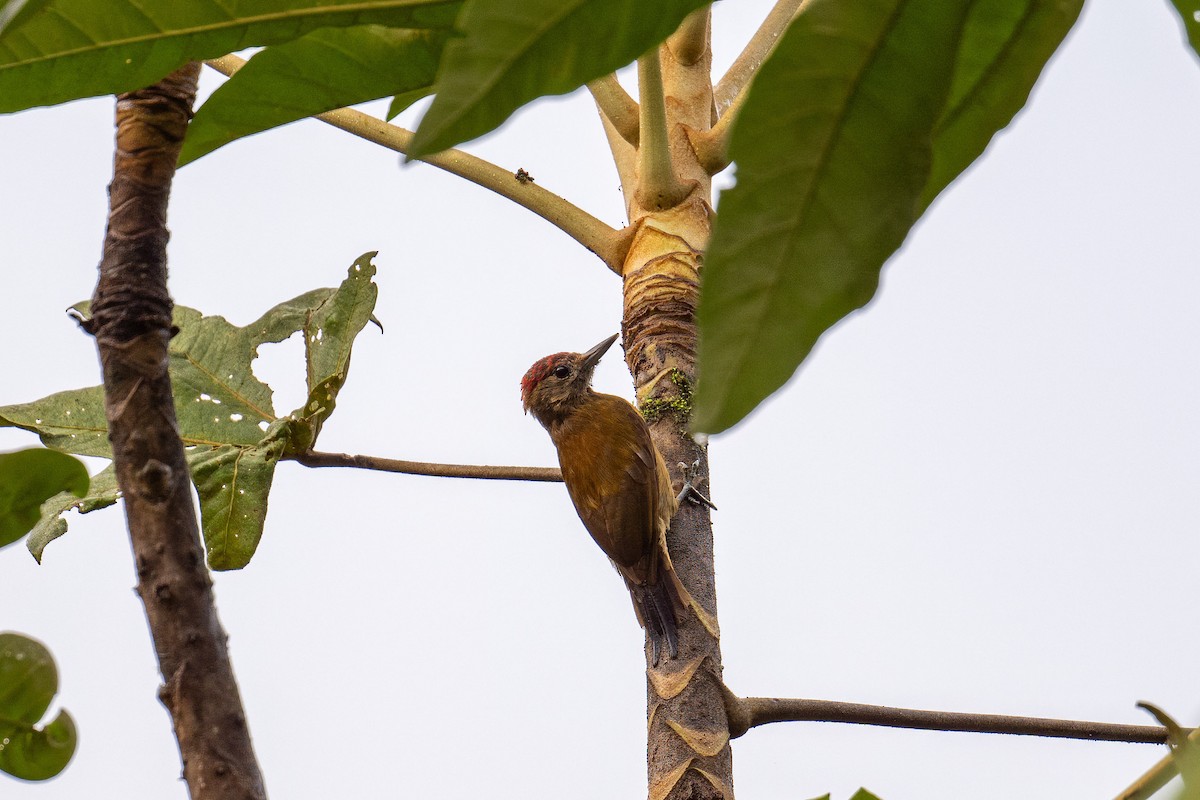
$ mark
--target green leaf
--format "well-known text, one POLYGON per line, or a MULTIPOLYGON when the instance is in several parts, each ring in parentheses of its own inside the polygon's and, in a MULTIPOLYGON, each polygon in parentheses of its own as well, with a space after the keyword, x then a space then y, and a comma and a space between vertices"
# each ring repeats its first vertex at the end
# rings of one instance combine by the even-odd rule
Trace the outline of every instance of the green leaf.
POLYGON ((318 289, 276 306, 250 325, 238 328, 219 316, 205 316, 193 309, 177 307, 174 320, 179 329, 170 346, 170 370, 180 431, 185 445, 216 446, 227 444, 255 446, 277 417, 272 404, 272 390, 253 374, 251 367, 261 345, 283 341, 302 328, 310 311, 328 297, 332 289, 318 289))
POLYGON ((948 100, 934 131, 933 166, 919 206, 922 210, 984 151, 996 132, 1007 126, 1025 104, 1046 63, 1075 23, 1084 0, 976 0, 971 8, 963 31, 948 100))
POLYGON ((458 11, 459 0, 256 0, 234 4, 169 0, 50 0, 41 12, 24 15, 0 34, 0 114, 90 96, 119 93, 150 85, 188 61, 211 58, 252 46, 281 44, 320 28, 377 24, 405 28, 449 28, 458 11))
POLYGON ((236 139, 331 110, 392 95, 404 96, 410 103, 431 92, 445 38, 443 33, 370 26, 318 30, 294 41, 267 48, 255 56, 201 106, 190 124, 180 159, 182 166, 236 139))
POLYGON ((81 455, 111 458, 111 449, 107 437, 107 424, 104 412, 103 387, 98 386, 85 389, 60 392, 30 403, 0 407, 0 427, 16 427, 38 434, 43 444, 57 451, 81 455))
POLYGON ((969 0, 932 3, 915 0, 811 0, 802 9, 756 78, 732 133, 731 154, 737 164, 737 186, 721 195, 717 222, 706 261, 698 318, 700 333, 693 428, 713 434, 734 425, 791 376, 825 330, 873 297, 883 263, 900 246, 915 220, 917 203, 929 177, 932 133, 945 102, 969 0))
POLYGON ((62 711, 49 723, 39 728, 37 724, 45 714, 58 689, 58 675, 52 656, 44 646, 34 640, 12 632, 2 632, 0 636, 0 770, 24 780, 46 780, 58 774, 67 766, 75 751, 77 739, 74 723, 66 710, 62 711))
POLYGON ((292 441, 293 447, 303 450, 311 449, 324 422, 335 409, 337 395, 347 379, 353 341, 371 319, 378 293, 377 287, 372 280, 377 271, 371 260, 377 253, 363 254, 351 267, 347 277, 333 294, 313 310, 304 326, 306 353, 308 398, 304 407, 295 411, 292 416, 304 422, 309 433, 292 441))
MULTIPOLYGON (((250 561, 261 539, 275 466, 285 454, 311 449, 323 424, 335 408, 337 395, 346 379, 354 339, 372 317, 378 290, 372 279, 377 271, 371 261, 376 252, 362 255, 349 269, 348 276, 336 290, 323 290, 319 299, 311 293, 280 316, 288 320, 286 329, 303 331, 306 353, 306 380, 309 393, 305 406, 286 418, 273 421, 266 436, 252 446, 236 445, 194 449, 188 457, 200 501, 203 533, 210 566, 218 570, 240 569, 250 561), (298 319, 302 307, 303 319, 298 319)), ((274 322, 262 322, 263 328, 271 328, 274 322)))
POLYGON ((39 13, 51 0, 9 0, 0 7, 0 39, 8 28, 15 28, 21 25, 32 16, 39 13))
POLYGON ((120 495, 114 468, 111 464, 91 478, 90 486, 85 496, 79 497, 69 492, 63 492, 48 499, 40 508, 40 518, 28 537, 26 544, 36 561, 41 564, 43 552, 48 544, 66 533, 68 524, 64 516, 69 510, 78 510, 82 515, 117 503, 120 495))
POLYGON ((239 569, 249 563, 261 539, 267 510, 267 502, 276 465, 284 453, 288 438, 288 423, 282 419, 260 443, 253 446, 224 445, 216 448, 198 448, 188 454, 189 465, 200 500, 203 533, 209 566, 218 570, 239 569))
POLYGON ((1172 0, 1173 4, 1181 17, 1187 40, 1195 53, 1200 54, 1200 6, 1193 0, 1172 0))
POLYGON ((701 0, 660 0, 654 3, 632 0, 466 0, 458 25, 466 36, 448 43, 435 89, 437 95, 416 132, 408 153, 413 159, 457 145, 495 129, 521 106, 541 96, 567 93, 593 79, 627 65, 669 36, 688 13, 706 4, 701 0))
MULTIPOLYGON (((338 289, 316 289, 276 306, 250 325, 238 328, 220 316, 205 316, 190 308, 176 306, 174 321, 179 330, 168 348, 177 422, 199 496, 203 529, 210 563, 216 570, 244 567, 260 542, 274 466, 283 455, 310 449, 333 410, 348 372, 353 340, 372 317, 377 296, 371 252, 354 261, 338 289), (307 404, 283 419, 274 414, 271 389, 252 374, 252 363, 261 344, 284 341, 298 330, 305 337, 307 404)), ((0 426, 17 426, 39 434, 49 448, 111 458, 104 421, 102 386, 53 395, 36 402, 0 408, 0 426)), ((102 472, 92 494, 76 505, 60 497, 48 501, 30 548, 39 559, 46 544, 67 530, 61 514, 73 506, 85 512, 114 503, 118 495, 115 482, 101 482, 102 472)), ((75 309, 86 316, 87 304, 79 304, 75 309)))
POLYGON ((851 798, 850 800, 879 800, 879 798, 861 787, 851 798))
POLYGON ((78 460, 61 452, 39 448, 0 454, 0 547, 17 541, 37 524, 41 515, 39 509, 44 502, 61 493, 81 497, 86 494, 89 486, 89 477, 85 466, 78 460))
POLYGON ((432 85, 428 87, 423 87, 407 92, 399 93, 394 96, 386 114, 386 120, 390 121, 408 108, 417 101, 429 95, 434 90, 432 85))

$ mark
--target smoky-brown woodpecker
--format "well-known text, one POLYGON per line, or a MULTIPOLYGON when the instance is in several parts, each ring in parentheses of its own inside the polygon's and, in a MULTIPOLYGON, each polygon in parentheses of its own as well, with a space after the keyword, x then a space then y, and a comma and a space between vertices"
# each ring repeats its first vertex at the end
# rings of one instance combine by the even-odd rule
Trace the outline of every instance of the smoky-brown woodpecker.
POLYGON ((615 334, 584 353, 561 352, 538 360, 525 374, 521 383, 523 407, 545 427, 556 447, 563 479, 579 516, 589 533, 621 574, 631 594, 637 618, 649 636, 654 664, 663 643, 672 659, 677 655, 676 609, 682 607, 680 586, 666 549, 665 534, 678 505, 668 472, 639 411, 624 398, 595 392, 590 385, 595 366, 617 338, 615 334))

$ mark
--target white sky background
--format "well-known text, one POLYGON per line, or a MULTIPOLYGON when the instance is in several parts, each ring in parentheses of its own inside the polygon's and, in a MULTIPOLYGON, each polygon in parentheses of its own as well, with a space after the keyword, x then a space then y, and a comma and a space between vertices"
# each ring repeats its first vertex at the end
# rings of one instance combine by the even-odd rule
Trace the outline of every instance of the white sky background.
MULTIPOLYGON (((711 443, 719 599, 727 682, 739 694, 802 696, 906 706, 1150 723, 1135 702, 1153 700, 1189 726, 1200 722, 1195 596, 1200 555, 1200 404, 1196 186, 1200 184, 1200 72, 1166 0, 1093 0, 1013 128, 937 203, 887 268, 877 300, 826 336, 794 381, 745 423, 711 443)), ((216 592, 269 792, 280 798, 640 797, 645 795, 642 639, 621 583, 583 530, 561 485, 451 480, 283 465, 278 469, 264 541, 249 569, 216 576, 216 592)), ((533 360, 552 351, 587 348, 620 326, 620 283, 593 257, 539 218, 472 185, 310 120, 237 143, 180 172, 171 201, 171 288, 176 301, 245 325, 278 301, 340 281, 355 256, 376 249, 384 336, 368 327, 357 344, 350 378, 319 448, 443 462, 553 465, 549 437, 520 410, 518 380, 533 360)), ((0 625, 46 641, 61 667, 61 699, 82 730, 76 759, 61 778, 39 786, 0 778, 5 800, 186 797, 167 715, 155 698, 158 678, 119 509, 74 520, 38 568, 21 543, 0 551, 0 625)), ((100 99, 0 118, 0 223, 6 296, 0 321, 0 404, 20 402, 99 381, 93 345, 62 312, 93 291, 111 168, 111 100, 100 99)), ((740 798, 844 798, 863 785, 887 800, 1112 797, 1166 752, 1146 746, 785 723, 754 730, 733 745, 740 798)), ((620 192, 589 97, 578 94, 525 109, 498 134, 468 148, 563 195, 615 226, 624 221, 620 192)), ((300 345, 269 347, 255 369, 275 388, 279 414, 302 402, 300 345)), ((728 64, 766 4, 731 0, 717 5, 718 64, 728 64)), ((616 350, 598 372, 597 388, 631 397, 630 379, 616 350)), ((0 429, 0 450, 36 445, 32 435, 0 429)))

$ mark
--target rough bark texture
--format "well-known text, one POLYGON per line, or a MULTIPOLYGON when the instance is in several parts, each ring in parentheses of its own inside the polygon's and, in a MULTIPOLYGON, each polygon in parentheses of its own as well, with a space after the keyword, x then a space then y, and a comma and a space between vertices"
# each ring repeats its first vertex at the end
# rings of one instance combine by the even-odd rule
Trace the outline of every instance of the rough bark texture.
MULTIPOLYGON (((685 129, 708 130, 713 122, 708 21, 692 19, 660 50, 672 163, 678 179, 694 188, 683 202, 670 209, 641 207, 629 152, 614 145, 634 238, 624 266, 623 335, 627 362, 635 381, 640 406, 651 425, 652 436, 679 487, 684 479, 678 463, 700 462, 700 488, 707 491, 707 453, 687 433, 691 389, 695 381, 696 310, 703 254, 711 229, 711 181, 690 145, 685 129)), ((648 774, 650 799, 733 799, 732 764, 729 731, 721 688, 722 663, 717 625, 712 526, 709 508, 684 501, 668 534, 668 545, 676 570, 702 611, 680 615, 680 657, 648 666, 648 774)))
POLYGON ((175 166, 195 96, 199 64, 189 64, 152 87, 118 97, 116 147, 107 234, 88 329, 95 335, 102 365, 108 423, 138 577, 137 591, 144 604, 164 683, 158 694, 171 715, 191 796, 200 800, 256 800, 266 796, 226 647, 226 637, 217 616, 193 507, 189 475, 177 429, 168 370, 167 344, 172 334, 172 303, 166 287, 167 203, 175 166))

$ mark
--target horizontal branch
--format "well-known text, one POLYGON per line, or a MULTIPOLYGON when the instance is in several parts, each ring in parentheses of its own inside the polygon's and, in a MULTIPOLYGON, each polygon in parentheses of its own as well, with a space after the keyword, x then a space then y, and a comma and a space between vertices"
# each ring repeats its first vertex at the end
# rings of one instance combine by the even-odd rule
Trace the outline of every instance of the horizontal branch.
POLYGON ((1167 728, 1160 726, 1134 725, 1001 715, 920 710, 811 699, 739 698, 725 691, 731 738, 735 738, 753 727, 774 722, 793 721, 837 722, 911 729, 1020 735, 1134 743, 1166 744, 1167 728))
MULTIPOLYGON (((538 185, 522 170, 514 172, 457 149, 448 149, 425 157, 420 160, 492 191, 526 208, 554 225, 600 258, 610 269, 619 274, 630 243, 630 236, 626 231, 614 229, 570 202, 538 185)), ((344 108, 316 115, 317 119, 367 140, 406 155, 413 136, 412 132, 354 109, 344 108)), ((247 62, 236 56, 228 55, 204 63, 227 76, 231 76, 247 62)))
POLYGON ((342 467, 440 477, 551 482, 562 482, 561 472, 558 468, 536 467, 445 464, 391 459, 371 456, 311 451, 310 452, 289 457, 300 464, 313 468, 330 467, 342 467))

